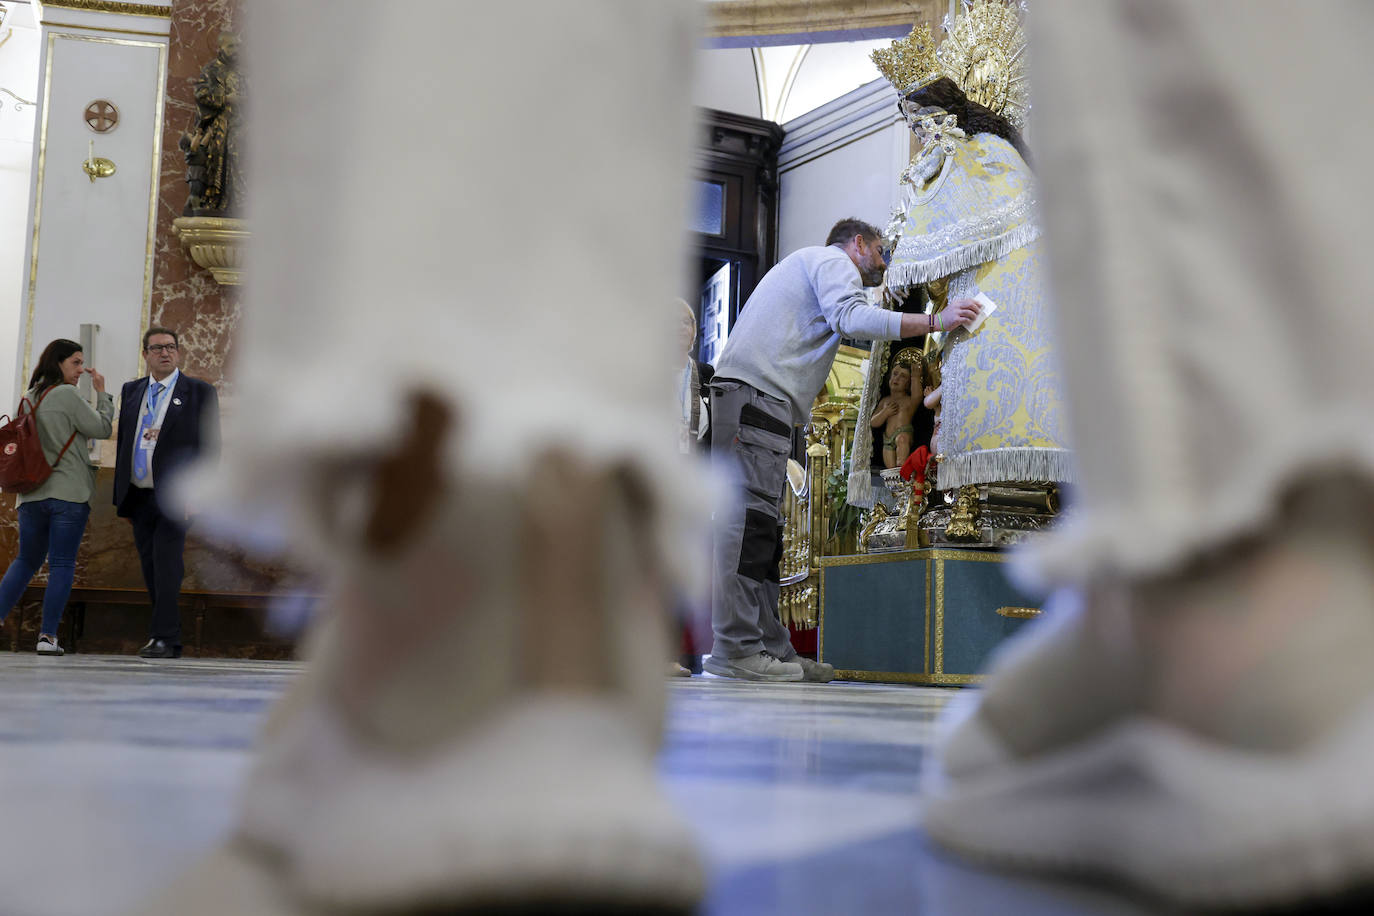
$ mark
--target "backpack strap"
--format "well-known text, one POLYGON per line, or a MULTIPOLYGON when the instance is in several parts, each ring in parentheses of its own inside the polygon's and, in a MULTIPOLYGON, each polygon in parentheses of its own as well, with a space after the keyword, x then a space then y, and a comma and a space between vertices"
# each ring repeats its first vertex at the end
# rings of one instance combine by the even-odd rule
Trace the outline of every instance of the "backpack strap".
POLYGON ((69 438, 61 450, 56 460, 52 463, 52 467, 55 469, 62 459, 66 452, 70 447, 76 437, 77 433, 74 431, 69 438))
POLYGON ((40 393, 36 400, 31 400, 27 395, 23 396, 16 412, 16 417, 25 414, 36 415, 36 411, 48 394, 58 386, 51 385, 40 393), (24 410, 25 405, 28 405, 28 410, 24 410))
MULTIPOLYGON (((53 461, 51 466, 55 469, 76 438, 77 432, 73 431, 71 435, 59 453, 58 457, 53 461)), ((40 394, 36 402, 31 404, 30 412, 36 416, 36 411, 48 394, 54 390, 58 385, 51 385, 40 394)), ((29 399, 25 396, 20 403, 22 408, 23 403, 29 403, 29 399)))

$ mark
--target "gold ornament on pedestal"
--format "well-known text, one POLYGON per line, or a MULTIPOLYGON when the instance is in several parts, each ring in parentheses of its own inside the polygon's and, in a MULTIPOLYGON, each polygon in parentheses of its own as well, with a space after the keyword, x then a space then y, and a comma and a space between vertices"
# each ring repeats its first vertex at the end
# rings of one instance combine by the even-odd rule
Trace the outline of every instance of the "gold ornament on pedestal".
POLYGON ((982 528, 980 522, 981 509, 977 487, 971 485, 960 488, 954 502, 952 514, 945 531, 947 538, 951 541, 979 541, 982 536, 982 528))
POLYGON ((242 203, 246 185, 239 165, 241 140, 239 109, 244 89, 238 66, 238 37, 228 32, 220 34, 216 57, 205 66, 194 88, 198 114, 190 130, 183 134, 178 145, 186 153, 188 196, 183 215, 173 221, 173 229, 197 266, 210 270, 216 282, 225 285, 240 284, 244 247, 250 235, 246 222, 236 217, 242 203))

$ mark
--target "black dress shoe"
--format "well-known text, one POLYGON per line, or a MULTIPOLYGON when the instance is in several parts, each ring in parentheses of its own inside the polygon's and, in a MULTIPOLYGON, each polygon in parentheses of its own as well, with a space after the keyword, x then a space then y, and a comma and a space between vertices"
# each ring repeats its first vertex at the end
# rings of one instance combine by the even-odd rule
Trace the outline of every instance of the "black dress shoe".
POLYGON ((150 639, 139 651, 139 656, 145 658, 179 658, 182 654, 182 646, 169 644, 165 640, 157 639, 150 639))

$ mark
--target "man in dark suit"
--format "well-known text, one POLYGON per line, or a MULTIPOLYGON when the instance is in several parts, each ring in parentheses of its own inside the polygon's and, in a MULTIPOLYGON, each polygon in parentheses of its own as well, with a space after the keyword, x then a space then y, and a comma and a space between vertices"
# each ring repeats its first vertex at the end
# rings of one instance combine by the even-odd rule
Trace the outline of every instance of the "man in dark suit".
POLYGON ((183 555, 187 521, 184 512, 167 513, 158 496, 185 463, 216 449, 219 434, 218 399, 213 385, 179 372, 179 341, 175 330, 153 326, 144 333, 143 350, 150 375, 122 385, 114 495, 118 515, 130 519, 152 608, 150 639, 138 653, 145 658, 179 658, 182 648, 178 603, 184 571, 183 555))

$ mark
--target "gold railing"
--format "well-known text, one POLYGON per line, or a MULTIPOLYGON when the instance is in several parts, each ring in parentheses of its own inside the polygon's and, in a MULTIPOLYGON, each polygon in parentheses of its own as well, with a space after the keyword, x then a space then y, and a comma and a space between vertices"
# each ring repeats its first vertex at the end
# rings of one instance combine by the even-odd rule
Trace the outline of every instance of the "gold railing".
POLYGON ((855 531, 847 531, 835 538, 830 537, 832 496, 829 486, 832 470, 842 466, 851 444, 863 382, 863 364, 869 352, 842 345, 827 378, 826 386, 813 409, 806 433, 806 464, 801 493, 789 485, 782 507, 784 537, 779 608, 781 620, 797 629, 815 628, 819 612, 819 558, 855 552, 855 531))
POLYGON ((824 500, 812 499, 815 491, 808 489, 799 494, 790 485, 786 491, 783 506, 784 523, 779 614, 783 623, 797 629, 809 629, 816 627, 815 577, 812 571, 812 555, 814 542, 812 537, 813 505, 824 500))
POLYGON ((800 489, 793 483, 787 487, 782 506, 783 528, 783 552, 780 567, 781 581, 779 611, 782 622, 796 629, 811 629, 817 626, 819 603, 819 561, 821 557, 854 552, 855 532, 849 531, 831 538, 829 481, 833 469, 841 466, 852 438, 856 412, 852 398, 831 397, 814 409, 806 431, 807 459, 800 489))

